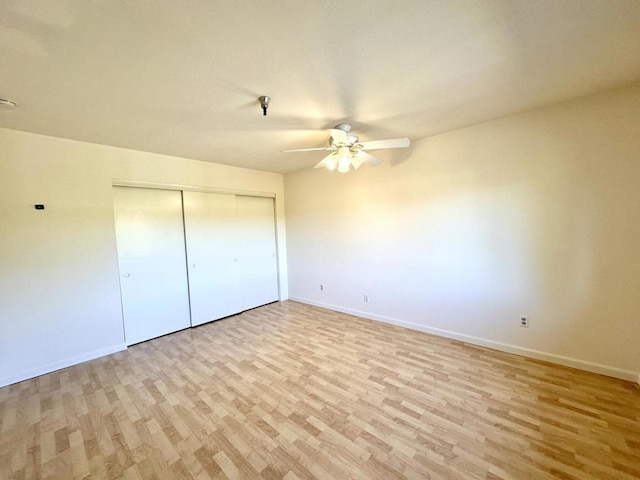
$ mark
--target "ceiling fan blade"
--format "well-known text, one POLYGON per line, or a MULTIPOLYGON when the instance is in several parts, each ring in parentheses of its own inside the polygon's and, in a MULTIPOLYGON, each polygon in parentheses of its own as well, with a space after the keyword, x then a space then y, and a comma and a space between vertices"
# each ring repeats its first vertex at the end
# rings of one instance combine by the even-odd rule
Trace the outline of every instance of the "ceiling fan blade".
POLYGON ((313 148, 299 149, 295 149, 283 150, 280 152, 285 153, 296 152, 315 151, 329 150, 332 148, 330 147, 322 147, 318 148, 313 148))
POLYGON ((313 167, 314 169, 326 167, 330 170, 334 170, 335 169, 337 165, 337 161, 335 158, 335 154, 333 153, 324 158, 317 164, 313 167))
POLYGON ((364 162, 364 161, 360 154, 351 157, 351 164, 355 171, 356 170, 360 168, 364 162))
POLYGON ((402 148, 410 146, 410 140, 405 137, 401 138, 389 139, 364 142, 360 142, 360 145, 362 145, 362 150, 386 149, 387 148, 402 148))
POLYGON ((338 129, 329 129, 329 131, 334 143, 337 143, 344 144, 348 143, 348 134, 344 130, 338 129))
MULTIPOLYGON (((363 151, 359 151, 356 157, 364 163, 370 166, 374 167, 379 165, 382 164, 382 160, 367 153, 363 151)), ((355 164, 354 167, 355 169, 355 164)))

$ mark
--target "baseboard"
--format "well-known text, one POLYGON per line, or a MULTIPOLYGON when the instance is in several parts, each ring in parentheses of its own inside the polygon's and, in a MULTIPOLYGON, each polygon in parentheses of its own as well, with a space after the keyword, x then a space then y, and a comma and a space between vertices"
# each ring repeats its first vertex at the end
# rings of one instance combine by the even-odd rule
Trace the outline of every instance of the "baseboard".
POLYGON ((629 381, 640 383, 640 373, 605 365, 528 348, 506 343, 499 342, 442 329, 422 325, 393 318, 315 301, 298 297, 290 297, 290 300, 360 317, 424 332, 438 336, 452 339, 505 352, 545 361, 629 381))
POLYGON ((104 356, 124 350, 127 348, 126 344, 123 343, 96 350, 45 365, 18 373, 4 378, 0 378, 0 387, 2 387, 62 369, 104 356))

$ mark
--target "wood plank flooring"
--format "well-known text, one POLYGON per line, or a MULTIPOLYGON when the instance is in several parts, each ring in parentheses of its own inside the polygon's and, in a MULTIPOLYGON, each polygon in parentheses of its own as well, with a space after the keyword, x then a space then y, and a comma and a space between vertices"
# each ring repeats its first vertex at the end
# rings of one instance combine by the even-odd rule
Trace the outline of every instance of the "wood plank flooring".
POLYGON ((640 479, 640 389, 635 384, 516 356, 292 302, 283 302, 140 344, 122 352, 0 389, 0 478, 5 479, 264 479, 577 479, 640 479))

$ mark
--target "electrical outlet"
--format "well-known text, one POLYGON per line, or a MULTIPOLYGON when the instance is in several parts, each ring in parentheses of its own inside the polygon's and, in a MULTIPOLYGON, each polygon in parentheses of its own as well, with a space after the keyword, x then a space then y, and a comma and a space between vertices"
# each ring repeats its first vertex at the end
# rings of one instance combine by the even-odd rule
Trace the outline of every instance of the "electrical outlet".
POLYGON ((529 317, 527 316, 521 316, 520 319, 520 327, 523 327, 528 328, 529 326, 529 317))
POLYGON ((324 290, 324 284, 320 284, 320 291, 323 292, 324 290))
POLYGON ((363 294, 363 302, 365 303, 369 303, 369 298, 367 294, 363 294))

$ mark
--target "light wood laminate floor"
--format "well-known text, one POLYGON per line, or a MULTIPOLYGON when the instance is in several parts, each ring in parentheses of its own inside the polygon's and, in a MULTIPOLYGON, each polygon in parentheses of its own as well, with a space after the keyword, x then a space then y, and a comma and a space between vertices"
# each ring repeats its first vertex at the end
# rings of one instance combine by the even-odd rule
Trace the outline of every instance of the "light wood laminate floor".
POLYGON ((457 479, 640 479, 640 390, 635 384, 499 352, 292 302, 269 305, 240 315, 137 345, 122 352, 0 389, 0 479, 71 479, 75 478, 176 479, 270 478, 383 479, 408 478, 457 479))

